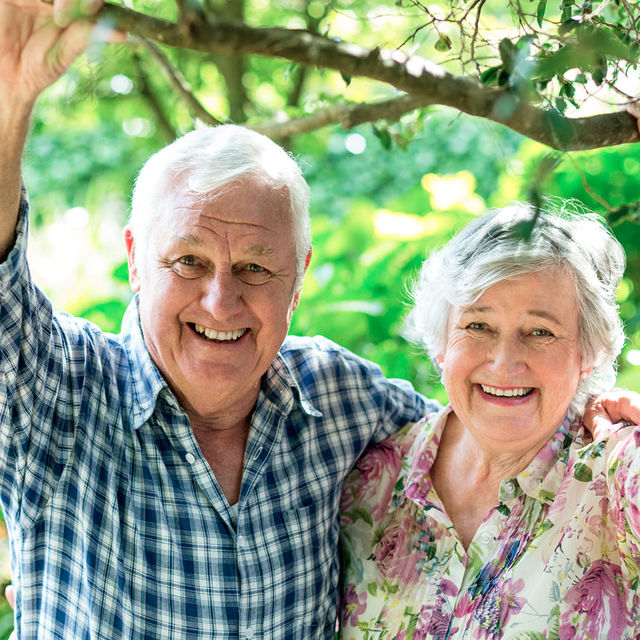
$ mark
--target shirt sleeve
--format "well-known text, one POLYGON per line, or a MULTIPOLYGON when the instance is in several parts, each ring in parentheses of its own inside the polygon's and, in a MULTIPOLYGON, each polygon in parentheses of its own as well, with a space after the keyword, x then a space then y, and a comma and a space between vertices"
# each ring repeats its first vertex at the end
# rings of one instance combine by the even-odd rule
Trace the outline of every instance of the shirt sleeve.
POLYGON ((38 492, 39 499, 46 494, 43 487, 51 480, 43 474, 44 469, 50 467, 57 454, 50 430, 57 417, 55 409, 62 372, 63 346, 54 339, 52 308, 48 300, 33 284, 30 277, 26 256, 28 220, 28 203, 23 193, 16 230, 15 244, 4 262, 0 266, 0 495, 5 516, 15 517, 21 503, 26 482, 38 492))
POLYGON ((623 561, 622 567, 623 575, 630 583, 637 583, 640 578, 640 426, 632 426, 620 430, 609 441, 607 446, 608 466, 608 487, 610 511, 610 518, 615 525, 620 553, 623 561))
POLYGON ((381 383, 384 387, 384 400, 379 422, 373 437, 372 441, 377 443, 387 438, 409 424, 418 422, 426 416, 435 413, 442 408, 437 401, 426 398, 415 390, 410 382, 400 379, 386 379, 383 375, 381 383))

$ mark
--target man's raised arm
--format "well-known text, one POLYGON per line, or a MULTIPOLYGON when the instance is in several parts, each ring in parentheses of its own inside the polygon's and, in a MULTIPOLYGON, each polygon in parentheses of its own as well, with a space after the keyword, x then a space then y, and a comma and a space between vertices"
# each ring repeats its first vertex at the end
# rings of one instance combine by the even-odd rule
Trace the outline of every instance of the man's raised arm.
POLYGON ((89 21, 72 19, 80 14, 80 6, 84 16, 97 12, 102 5, 102 0, 56 0, 52 6, 38 0, 0 0, 0 139, 3 143, 0 147, 0 259, 5 259, 13 245, 21 190, 21 160, 28 131, 30 118, 34 103, 41 92, 61 76, 74 59, 86 48, 93 24, 89 21))

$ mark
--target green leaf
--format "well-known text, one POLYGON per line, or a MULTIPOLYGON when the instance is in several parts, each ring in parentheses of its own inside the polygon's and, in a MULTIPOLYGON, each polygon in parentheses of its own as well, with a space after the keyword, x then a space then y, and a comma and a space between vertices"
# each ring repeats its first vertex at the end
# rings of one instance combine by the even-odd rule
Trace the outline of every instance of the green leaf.
POLYGON ((441 33, 439 37, 434 46, 435 49, 440 52, 445 52, 450 50, 452 45, 451 40, 447 34, 441 33))
POLYGON ((517 54, 517 50, 514 44, 508 39, 504 38, 499 45, 499 51, 502 62, 503 60, 503 64, 504 70, 508 72, 512 71, 517 54))
POLYGON ((561 4, 561 19, 563 22, 567 21, 571 18, 572 14, 572 9, 575 4, 575 0, 563 0, 561 4))
POLYGON ((591 468, 587 465, 583 463, 577 463, 574 468, 574 478, 582 482, 591 482, 593 478, 593 474, 591 468))
POLYGON ((592 79, 596 84, 601 85, 604 81, 606 77, 607 71, 607 61, 605 58, 601 58, 596 68, 591 73, 592 79))
POLYGON ((554 105, 556 109, 560 114, 564 114, 566 110, 567 106, 566 100, 565 100, 561 98, 555 98, 554 101, 554 105))
POLYGON ((360 520, 362 520, 370 526, 373 526, 373 520, 369 512, 362 508, 355 508, 345 513, 345 516, 351 518, 353 522, 360 520))
POLYGON ((346 85, 347 86, 349 86, 351 82, 352 78, 348 75, 341 71, 340 73, 342 78, 346 85))
POLYGON ((564 17, 562 22, 558 28, 558 35, 565 36, 571 31, 578 27, 580 24, 578 21, 569 17, 570 18, 564 19, 564 17))
POLYGON ((379 139, 382 145, 386 150, 390 150, 392 146, 392 137, 389 131, 386 127, 380 127, 373 125, 373 131, 374 135, 379 139))
POLYGON ((480 77, 480 81, 484 84, 489 85, 496 81, 498 74, 502 69, 502 65, 491 67, 483 72, 480 77))
POLYGON ((378 596, 377 595, 377 584, 373 582, 367 585, 367 589, 368 593, 374 597, 378 596))
POLYGON ((542 26, 547 4, 547 0, 540 0, 537 7, 536 13, 538 25, 542 26))

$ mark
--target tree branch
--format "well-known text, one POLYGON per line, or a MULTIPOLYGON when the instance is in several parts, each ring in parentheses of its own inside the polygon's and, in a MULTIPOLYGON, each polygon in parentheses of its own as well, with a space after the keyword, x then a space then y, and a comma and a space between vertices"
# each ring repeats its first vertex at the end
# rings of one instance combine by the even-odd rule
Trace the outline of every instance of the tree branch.
POLYGON ((429 106, 431 102, 404 94, 395 98, 375 103, 353 103, 334 105, 321 109, 310 115, 281 122, 274 122, 256 125, 251 128, 272 138, 285 138, 316 130, 326 125, 338 123, 347 129, 366 122, 373 122, 383 119, 391 121, 396 121, 404 114, 421 107, 429 106))
POLYGON ((110 25, 167 45, 212 53, 247 54, 281 58, 310 66, 319 66, 339 71, 348 76, 362 76, 385 83, 418 99, 455 108, 470 115, 485 118, 502 124, 530 138, 560 151, 592 149, 640 141, 634 117, 624 112, 577 118, 567 118, 555 112, 530 105, 520 97, 505 90, 487 87, 471 79, 451 74, 429 61, 415 57, 407 58, 403 53, 375 49, 371 50, 304 31, 281 28, 253 28, 241 23, 222 20, 207 14, 207 21, 192 25, 188 35, 177 25, 113 5, 106 5, 99 15, 110 25))
POLYGON ((217 119, 201 104, 192 91, 187 81, 178 69, 174 66, 171 63, 155 43, 142 38, 136 38, 149 52, 163 70, 171 86, 177 94, 186 104, 192 114, 206 124, 214 126, 222 123, 217 119))

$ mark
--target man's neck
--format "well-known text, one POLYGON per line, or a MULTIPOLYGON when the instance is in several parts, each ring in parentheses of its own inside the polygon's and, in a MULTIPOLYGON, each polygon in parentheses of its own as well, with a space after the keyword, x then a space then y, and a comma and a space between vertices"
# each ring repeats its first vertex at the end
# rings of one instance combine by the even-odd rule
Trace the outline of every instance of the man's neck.
POLYGON ((191 426, 196 440, 204 456, 212 470, 221 489, 230 505, 236 504, 240 496, 245 450, 252 416, 248 416, 242 421, 216 428, 210 424, 204 424, 192 421, 191 426))

